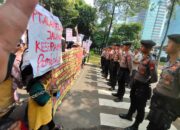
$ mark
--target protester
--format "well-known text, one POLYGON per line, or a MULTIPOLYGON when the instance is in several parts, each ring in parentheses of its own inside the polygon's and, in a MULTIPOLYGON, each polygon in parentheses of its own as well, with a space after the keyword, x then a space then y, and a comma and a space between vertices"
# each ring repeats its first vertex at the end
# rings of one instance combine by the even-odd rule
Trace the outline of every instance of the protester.
POLYGON ((133 43, 129 42, 126 42, 122 45, 124 45, 123 50, 122 59, 120 61, 120 68, 118 74, 118 89, 117 93, 113 93, 112 95, 118 98, 114 99, 115 102, 121 102, 123 99, 123 97, 125 93, 125 83, 128 83, 130 79, 130 74, 132 67, 132 59, 131 50, 130 52, 131 44, 133 43))
POLYGON ((83 68, 86 62, 87 54, 86 50, 84 49, 86 48, 83 48, 83 52, 82 65, 81 67, 83 68))
POLYGON ((147 118, 150 122, 147 128, 147 130, 168 130, 171 126, 172 122, 176 120, 180 115, 180 96, 179 98, 180 92, 180 88, 179 90, 180 84, 180 34, 173 34, 168 36, 169 39, 168 44, 166 48, 166 51, 170 58, 168 63, 166 64, 162 70, 161 76, 159 81, 155 89, 154 90, 154 94, 151 101, 150 111, 148 116, 147 118))
POLYGON ((120 114, 119 116, 124 119, 126 119, 132 121, 132 117, 135 112, 137 111, 137 115, 136 116, 135 121, 132 126, 126 128, 125 130, 137 130, 141 122, 142 124, 143 119, 144 119, 146 103, 149 98, 150 100, 151 95, 151 91, 150 84, 153 83, 157 82, 157 73, 155 60, 153 58, 150 54, 150 52, 152 48, 155 44, 153 41, 149 40, 144 40, 142 41, 141 42, 142 46, 141 47, 141 51, 143 55, 143 57, 138 67, 138 70, 134 77, 132 85, 130 94, 131 104, 129 110, 127 114, 120 114))
POLYGON ((18 41, 26 29, 29 18, 34 9, 36 4, 37 4, 38 0, 17 0, 15 1, 11 0, 7 0, 5 4, 1 5, 0 10, 0 19, 1 17, 0 24, 0 56, 1 54, 0 63, 2 64, 0 67, 0 74, 1 72, 0 78, 0 82, 4 81, 6 77, 7 77, 11 74, 10 73, 11 68, 10 67, 8 71, 7 68, 8 64, 10 61, 10 53, 14 51, 17 45, 18 41))

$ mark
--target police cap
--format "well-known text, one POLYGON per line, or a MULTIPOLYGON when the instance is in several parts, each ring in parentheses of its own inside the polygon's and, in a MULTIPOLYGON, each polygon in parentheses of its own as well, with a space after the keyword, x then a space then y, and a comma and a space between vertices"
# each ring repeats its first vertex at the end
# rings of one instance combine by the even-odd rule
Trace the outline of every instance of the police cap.
POLYGON ((180 34, 171 34, 173 35, 168 35, 168 38, 178 44, 180 44, 180 34))
POLYGON ((151 48, 157 44, 153 41, 151 40, 141 40, 141 44, 147 48, 151 48))

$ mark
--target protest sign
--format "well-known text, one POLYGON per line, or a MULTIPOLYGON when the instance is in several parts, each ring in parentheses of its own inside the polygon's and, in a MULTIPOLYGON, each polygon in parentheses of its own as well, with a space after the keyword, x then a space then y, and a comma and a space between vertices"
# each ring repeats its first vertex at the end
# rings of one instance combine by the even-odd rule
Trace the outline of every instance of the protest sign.
POLYGON ((68 42, 73 41, 73 37, 72 30, 71 28, 66 28, 66 41, 68 42))
POLYGON ((90 40, 85 40, 87 41, 83 41, 83 48, 85 48, 86 52, 89 53, 91 45, 92 45, 92 41, 90 40))
POLYGON ((62 47, 61 43, 62 33, 63 30, 62 25, 58 18, 39 5, 37 5, 35 10, 32 15, 28 25, 29 29, 28 36, 29 34, 29 48, 30 58, 30 62, 33 68, 33 73, 35 78, 36 77, 40 76, 53 69, 59 67, 59 66, 62 62, 62 52, 61 47, 62 47))

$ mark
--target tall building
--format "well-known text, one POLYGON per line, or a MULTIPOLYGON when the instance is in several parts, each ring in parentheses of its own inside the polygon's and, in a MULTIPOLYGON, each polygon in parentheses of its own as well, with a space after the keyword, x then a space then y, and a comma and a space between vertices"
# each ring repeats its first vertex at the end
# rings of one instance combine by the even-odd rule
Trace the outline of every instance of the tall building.
POLYGON ((180 34, 180 6, 178 5, 177 4, 175 11, 175 13, 171 20, 170 25, 168 30, 168 34, 176 34, 174 33, 179 34, 180 34))
POLYGON ((148 11, 144 9, 142 10, 134 16, 132 17, 128 17, 126 21, 126 23, 141 23, 143 26, 146 16, 147 12, 148 11))
POLYGON ((169 0, 150 0, 150 2, 149 9, 148 9, 145 21, 144 26, 142 33, 142 39, 150 39, 154 41, 159 44, 161 43, 161 38, 163 34, 163 29, 164 31, 167 15, 168 11, 167 9, 168 5, 169 1, 168 3, 169 0))

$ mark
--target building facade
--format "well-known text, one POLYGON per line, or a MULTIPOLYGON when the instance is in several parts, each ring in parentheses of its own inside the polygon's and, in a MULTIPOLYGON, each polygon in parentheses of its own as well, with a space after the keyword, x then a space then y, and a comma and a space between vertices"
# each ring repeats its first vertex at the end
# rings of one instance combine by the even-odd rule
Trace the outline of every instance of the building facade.
POLYGON ((132 17, 128 17, 126 21, 126 23, 141 23, 143 26, 146 16, 147 12, 148 11, 144 9, 142 10, 134 16, 132 17))
POLYGON ((165 28, 165 24, 167 19, 168 9, 167 10, 169 2, 168 1, 170 0, 150 0, 150 2, 149 9, 148 9, 144 24, 144 27, 142 33, 142 39, 149 39, 155 41, 156 43, 160 45, 162 36, 163 35, 163 31, 165 28))

